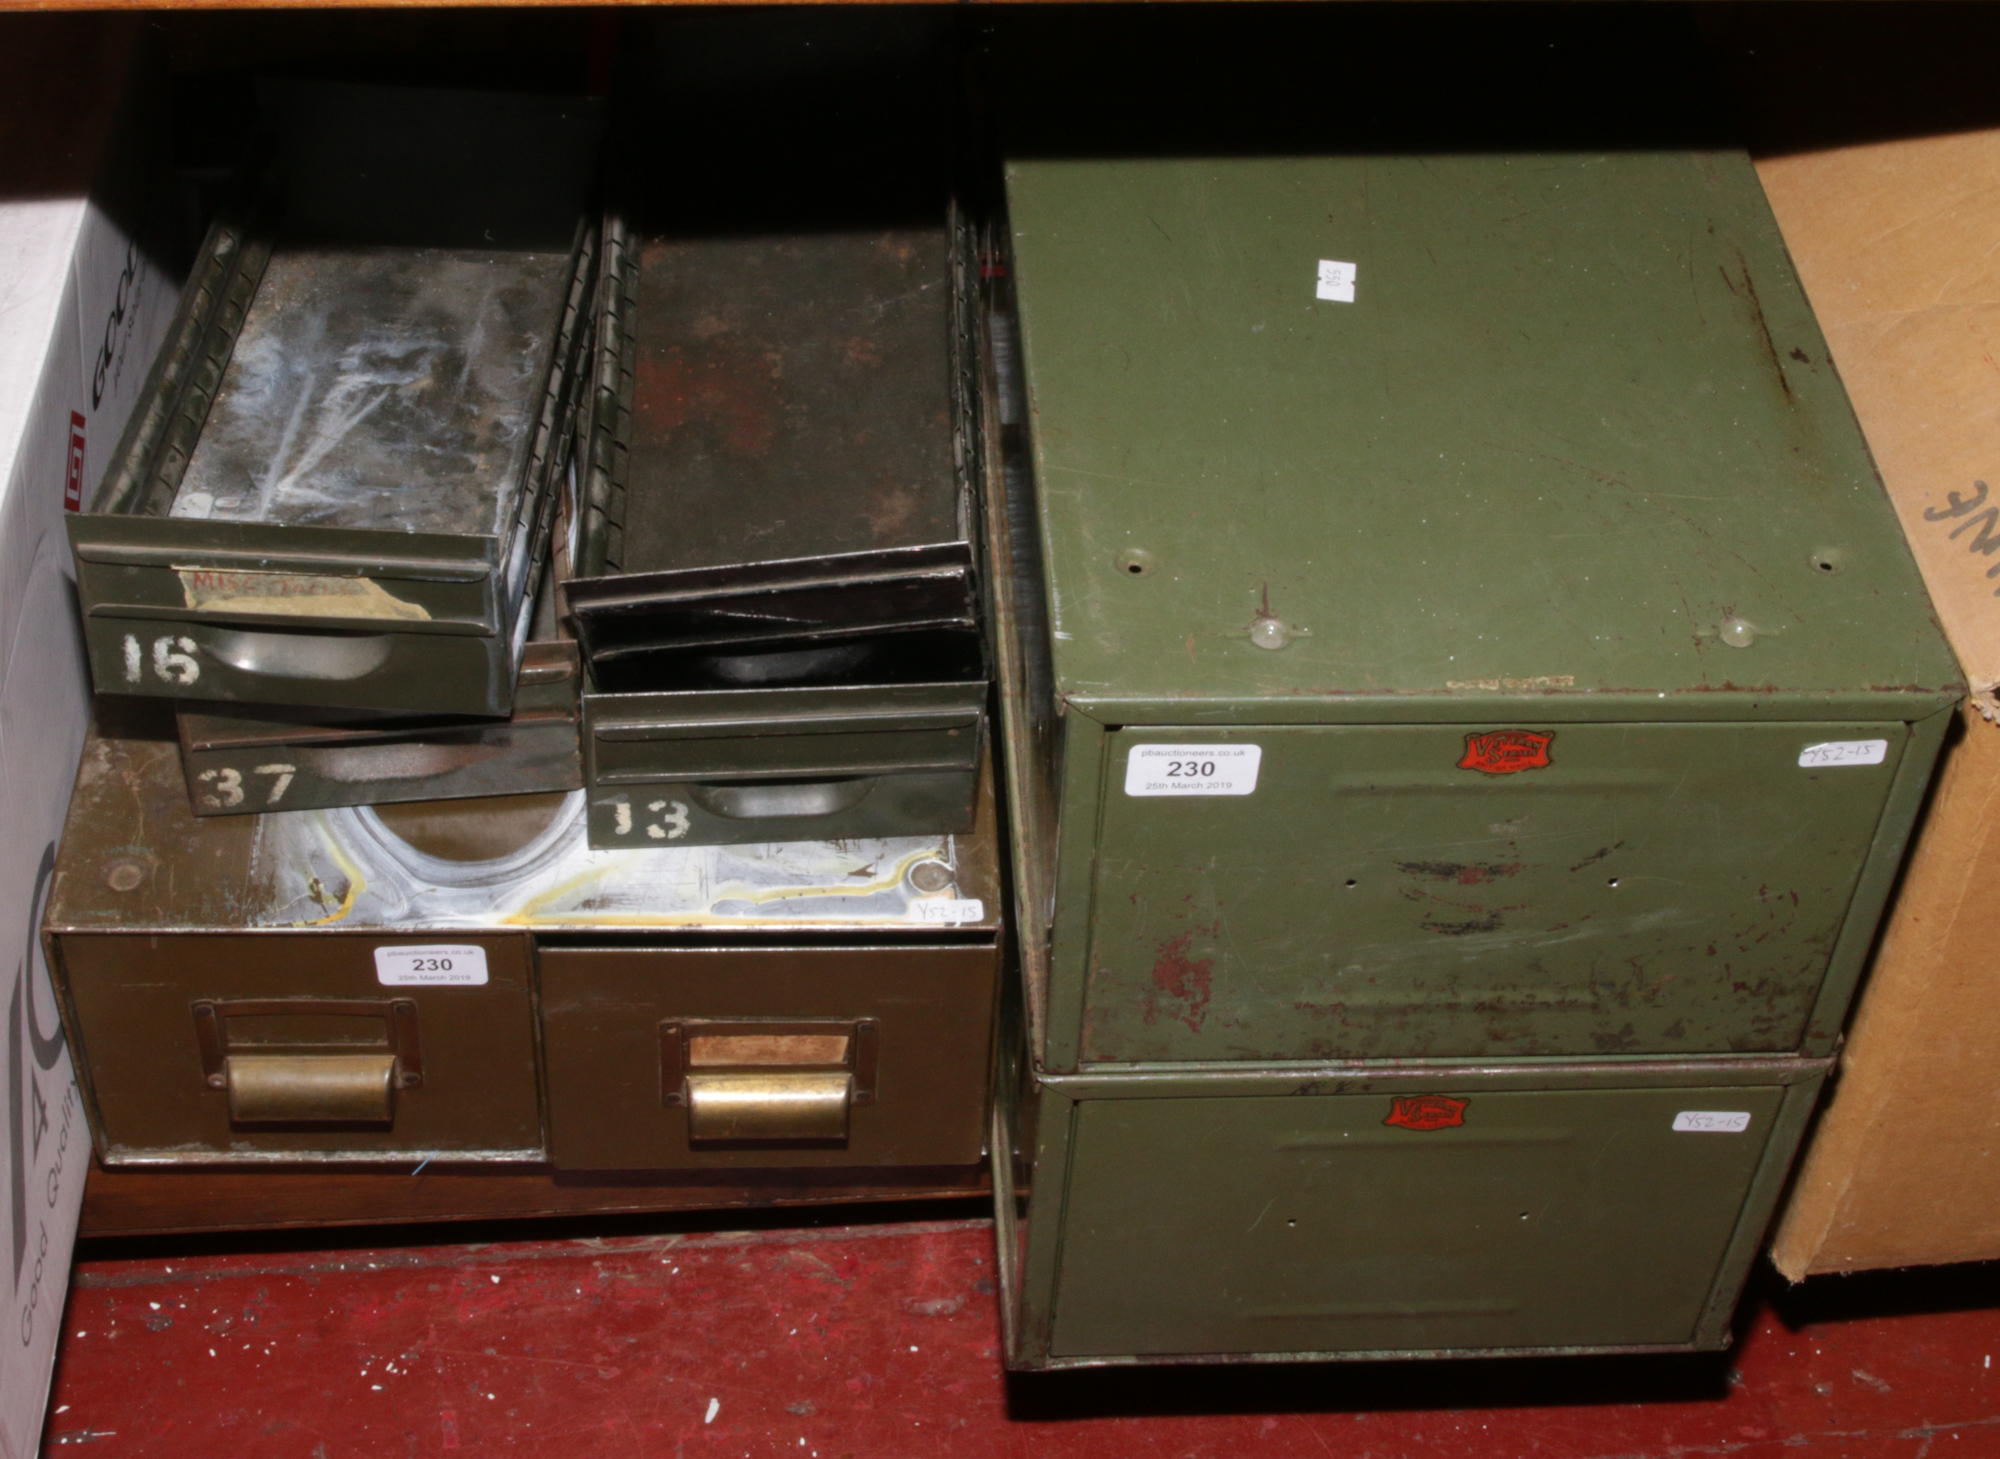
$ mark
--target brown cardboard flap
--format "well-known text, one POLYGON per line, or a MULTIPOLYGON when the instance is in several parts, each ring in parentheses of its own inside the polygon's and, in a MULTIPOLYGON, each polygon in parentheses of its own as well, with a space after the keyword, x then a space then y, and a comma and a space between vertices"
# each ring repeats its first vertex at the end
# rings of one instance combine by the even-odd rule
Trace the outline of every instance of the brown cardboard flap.
POLYGON ((2000 1105, 1993 1096, 1994 1050, 2000 1049, 2000 990, 1995 981, 1993 930, 2000 920, 2000 738, 1988 722, 2000 717, 2000 131, 1988 130, 1795 154, 1759 162, 1762 180, 1949 637, 1975 693, 1963 737, 1948 756, 1849 1037, 1840 1075, 1773 1243, 1774 1262, 1792 1280, 1819 1273, 2000 1257, 2000 1105))
POLYGON ((2000 715, 2000 412, 2000 131, 1988 130, 1764 159, 1758 171, 1940 615, 1986 719, 2000 715))

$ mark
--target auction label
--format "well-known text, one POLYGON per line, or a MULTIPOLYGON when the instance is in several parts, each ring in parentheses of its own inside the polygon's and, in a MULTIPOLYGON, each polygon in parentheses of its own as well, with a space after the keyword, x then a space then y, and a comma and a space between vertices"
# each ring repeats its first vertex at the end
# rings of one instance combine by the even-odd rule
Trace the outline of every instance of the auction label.
POLYGON ((1225 744, 1221 745, 1143 745, 1130 749, 1124 791, 1129 796, 1244 796, 1255 792, 1261 758, 1260 745, 1225 744))
POLYGON ((1842 766, 1878 765, 1885 763, 1888 747, 1887 739, 1828 742, 1807 746, 1800 751, 1797 764, 1803 768, 1820 768, 1842 766))
POLYGON ((485 949, 477 946, 448 945, 378 946, 374 951, 378 981, 383 986, 476 986, 488 984, 488 974, 485 949))
POLYGON ((954 925, 979 922, 984 919, 985 911, 982 899, 933 898, 915 901, 910 904, 907 915, 910 920, 927 923, 954 925))

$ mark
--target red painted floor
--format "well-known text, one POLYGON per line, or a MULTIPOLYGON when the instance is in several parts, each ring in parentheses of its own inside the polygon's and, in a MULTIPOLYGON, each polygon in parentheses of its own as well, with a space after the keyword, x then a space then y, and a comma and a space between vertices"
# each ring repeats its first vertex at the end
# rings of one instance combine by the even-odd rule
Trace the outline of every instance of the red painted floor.
POLYGON ((1713 1357, 1096 1372, 1006 1379, 998 1366, 991 1227, 973 1219, 836 1227, 312 1251, 84 1252, 72 1293, 44 1453, 274 1459, 433 1455, 454 1449, 574 1456, 794 1456, 798 1459, 888 1459, 899 1456, 1137 1459, 1254 1455, 1388 1459, 1424 1455, 1645 1459, 1726 1454, 1754 1459, 1939 1459, 2000 1454, 2000 1272, 1984 1267, 1815 1281, 1788 1293, 1774 1277, 1752 1300, 1738 1351, 1713 1357))

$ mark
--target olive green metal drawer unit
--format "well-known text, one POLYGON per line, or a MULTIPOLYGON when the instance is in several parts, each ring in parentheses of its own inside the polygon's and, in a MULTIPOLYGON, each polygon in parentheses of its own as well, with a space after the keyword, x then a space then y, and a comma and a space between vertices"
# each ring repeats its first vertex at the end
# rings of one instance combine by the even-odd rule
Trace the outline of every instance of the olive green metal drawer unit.
POLYGON ((1100 1362, 1717 1347, 1829 1061, 1962 683, 1746 157, 1640 148, 1608 152, 1022 159, 1009 163, 989 250, 983 479, 1022 968, 1014 1111, 1000 1125, 1009 1362, 1018 1368, 1100 1362))
POLYGON ((1961 682, 1749 164, 1739 153, 1016 162, 1007 171, 1011 268, 995 306, 1017 315, 1022 378, 997 378, 989 496, 1034 1047, 1049 1071, 1161 1061, 1830 1053, 1961 682))
POLYGON ((498 716, 509 712, 570 442, 596 267, 596 226, 588 208, 601 118, 587 100, 294 83, 268 88, 243 184, 207 236, 174 323, 96 502, 68 519, 93 680, 99 692, 347 709, 498 716))

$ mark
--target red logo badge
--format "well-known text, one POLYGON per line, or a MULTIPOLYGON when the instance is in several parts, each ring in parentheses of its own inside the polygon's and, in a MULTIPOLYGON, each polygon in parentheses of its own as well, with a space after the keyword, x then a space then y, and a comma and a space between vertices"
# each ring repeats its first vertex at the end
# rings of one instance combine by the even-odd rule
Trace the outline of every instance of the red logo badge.
POLYGON ((1429 1131, 1463 1125, 1468 1100, 1438 1094, 1393 1098, 1392 1111, 1383 1121, 1384 1125, 1401 1127, 1416 1131, 1429 1131))
POLYGON ((81 413, 72 411, 70 418, 69 448, 67 457, 64 502, 66 511, 81 511, 86 420, 81 413))
POLYGON ((1555 734, 1520 730, 1504 730, 1466 736, 1465 756, 1458 762, 1458 768, 1476 770, 1487 774, 1500 775, 1547 767, 1551 764, 1549 749, 1555 734))

